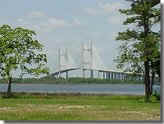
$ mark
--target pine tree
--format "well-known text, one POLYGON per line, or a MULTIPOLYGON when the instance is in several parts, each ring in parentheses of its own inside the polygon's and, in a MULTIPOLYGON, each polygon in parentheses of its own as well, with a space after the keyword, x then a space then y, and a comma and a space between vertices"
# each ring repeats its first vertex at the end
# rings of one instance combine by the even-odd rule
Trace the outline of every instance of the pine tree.
POLYGON ((145 92, 145 101, 148 102, 150 101, 151 89, 151 75, 150 77, 151 69, 151 64, 159 55, 160 37, 159 32, 155 32, 152 30, 152 26, 159 22, 160 18, 160 10, 161 9, 152 7, 152 3, 146 0, 141 0, 133 1, 135 0, 130 0, 132 6, 128 9, 123 9, 119 10, 121 14, 127 15, 127 19, 122 23, 125 25, 131 25, 132 28, 128 28, 125 32, 119 32, 117 37, 116 40, 122 41, 121 45, 120 46, 120 52, 121 54, 117 57, 116 61, 118 62, 118 67, 127 70, 127 69, 131 71, 138 72, 143 72, 144 76, 145 92))

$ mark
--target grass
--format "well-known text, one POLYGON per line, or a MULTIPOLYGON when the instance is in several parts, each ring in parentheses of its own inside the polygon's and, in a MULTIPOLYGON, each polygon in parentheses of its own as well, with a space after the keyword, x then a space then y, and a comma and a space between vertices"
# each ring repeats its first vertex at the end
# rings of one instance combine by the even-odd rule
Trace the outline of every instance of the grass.
POLYGON ((12 98, 6 98, 0 97, 0 120, 160 120, 160 102, 153 97, 150 103, 144 103, 144 96, 117 95, 93 95, 71 94, 47 94, 15 93, 12 98))

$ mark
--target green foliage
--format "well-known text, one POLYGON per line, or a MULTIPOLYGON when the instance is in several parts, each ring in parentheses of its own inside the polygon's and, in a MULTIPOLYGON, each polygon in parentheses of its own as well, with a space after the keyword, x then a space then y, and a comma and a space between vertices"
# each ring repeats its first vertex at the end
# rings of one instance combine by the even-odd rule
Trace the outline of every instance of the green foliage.
MULTIPOLYGON (((63 78, 55 79, 54 77, 48 76, 49 77, 42 78, 38 79, 40 78, 22 78, 24 79, 17 78, 13 78, 13 83, 29 83, 34 84, 32 83, 37 84, 50 84, 48 83, 53 84, 143 84, 143 80, 136 80, 136 77, 135 76, 130 78, 126 80, 110 79, 103 79, 93 78, 95 79, 89 78, 87 78, 83 79, 85 78, 76 77, 76 78, 74 77, 70 78, 67 80, 63 78)), ((6 81, 4 80, 0 80, 0 83, 5 83, 6 81)))
POLYGON ((139 0, 135 2, 133 0, 129 9, 123 9, 119 10, 121 14, 127 15, 127 19, 122 23, 125 25, 133 25, 133 27, 129 28, 125 31, 123 32, 119 32, 117 38, 115 39, 123 42, 120 46, 120 54, 115 60, 118 64, 118 68, 121 68, 125 70, 137 72, 144 72, 144 65, 143 65, 145 61, 152 61, 158 57, 159 56, 160 44, 160 32, 155 32, 152 30, 152 26, 159 22, 160 18, 160 10, 161 9, 152 7, 151 2, 139 0))
POLYGON ((12 78, 12 72, 18 69, 20 69, 22 73, 20 74, 29 74, 38 75, 42 73, 48 73, 48 68, 45 67, 46 62, 47 64, 47 59, 46 54, 43 53, 43 45, 37 40, 33 37, 37 34, 34 31, 27 29, 21 27, 13 28, 8 25, 2 25, 0 28, 0 73, 1 76, 6 79, 12 78))
POLYGON ((155 93, 155 94, 152 95, 155 96, 156 100, 160 100, 160 94, 155 93))

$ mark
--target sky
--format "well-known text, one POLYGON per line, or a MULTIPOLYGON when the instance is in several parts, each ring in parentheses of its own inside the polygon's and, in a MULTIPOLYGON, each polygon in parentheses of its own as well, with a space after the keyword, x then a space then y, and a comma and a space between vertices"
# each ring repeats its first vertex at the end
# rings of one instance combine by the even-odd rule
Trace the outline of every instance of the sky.
POLYGON ((80 61, 79 58, 80 52, 80 48, 82 43, 87 43, 90 39, 99 53, 101 59, 105 67, 109 69, 116 69, 116 65, 113 61, 119 53, 119 48, 120 42, 115 40, 118 32, 124 31, 125 28, 122 24, 126 17, 122 15, 121 16, 117 9, 125 8, 129 8, 129 3, 124 0, 5 0, 1 1, 0 8, 0 25, 4 24, 8 24, 14 27, 21 26, 36 31, 37 35, 37 39, 45 46, 45 50, 47 54, 48 58, 48 67, 50 68, 50 72, 54 72, 57 67, 57 52, 58 48, 67 48, 70 54, 74 60, 77 65, 80 61))

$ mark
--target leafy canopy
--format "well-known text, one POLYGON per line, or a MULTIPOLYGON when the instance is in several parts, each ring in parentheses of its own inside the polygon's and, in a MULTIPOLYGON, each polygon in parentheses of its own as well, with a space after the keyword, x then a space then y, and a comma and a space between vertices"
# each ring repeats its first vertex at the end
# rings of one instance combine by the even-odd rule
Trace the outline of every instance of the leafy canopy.
POLYGON ((22 73, 20 74, 26 73, 36 75, 38 75, 42 73, 48 73, 48 68, 44 66, 47 62, 47 59, 46 54, 43 53, 43 45, 37 40, 32 37, 36 35, 36 34, 34 31, 26 29, 21 27, 13 28, 8 25, 4 25, 0 27, 0 75, 5 78, 11 78, 12 76, 12 71, 17 70, 15 69, 20 69, 22 73))
POLYGON ((116 40, 119 40, 123 42, 120 46, 120 52, 121 54, 117 57, 116 62, 118 62, 118 68, 124 68, 125 70, 139 72, 143 72, 143 63, 144 61, 156 59, 159 55, 160 39, 160 34, 159 32, 155 32, 152 30, 152 26, 159 23, 160 17, 160 10, 161 9, 152 7, 151 3, 147 1, 141 0, 139 0, 135 2, 132 2, 131 7, 128 9, 123 9, 119 10, 121 14, 123 14, 127 16, 126 20, 123 23, 123 25, 134 25, 130 27, 132 28, 128 28, 123 32, 119 32, 117 37, 116 40))

